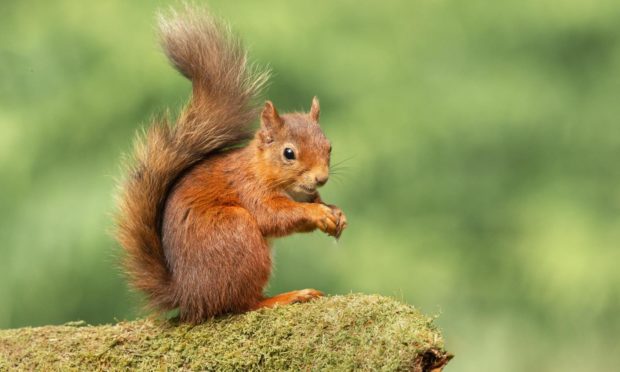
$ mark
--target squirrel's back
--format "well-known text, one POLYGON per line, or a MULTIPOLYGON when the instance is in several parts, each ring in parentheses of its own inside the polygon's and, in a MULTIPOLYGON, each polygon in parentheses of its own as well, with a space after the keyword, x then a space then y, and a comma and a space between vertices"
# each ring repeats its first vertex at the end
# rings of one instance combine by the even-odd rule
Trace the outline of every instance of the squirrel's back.
POLYGON ((185 76, 192 81, 192 98, 175 123, 171 123, 165 118, 155 120, 142 136, 136 140, 133 158, 128 163, 125 178, 120 186, 119 209, 117 220, 117 238, 125 250, 124 266, 133 287, 147 294, 150 305, 155 309, 165 310, 176 307, 176 300, 171 289, 171 276, 161 242, 161 215, 169 190, 183 173, 211 153, 240 143, 252 137, 251 124, 258 114, 257 98, 268 77, 268 73, 257 69, 248 63, 246 53, 238 39, 232 35, 228 28, 203 10, 186 7, 182 12, 170 11, 168 15, 159 15, 159 27, 162 46, 171 63, 185 76))

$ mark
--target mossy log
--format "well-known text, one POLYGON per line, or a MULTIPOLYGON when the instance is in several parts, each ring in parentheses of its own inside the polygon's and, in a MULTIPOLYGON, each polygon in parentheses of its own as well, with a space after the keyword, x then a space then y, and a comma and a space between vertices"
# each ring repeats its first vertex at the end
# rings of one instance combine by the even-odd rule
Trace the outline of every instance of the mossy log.
POLYGON ((147 319, 124 322, 112 325, 89 326, 79 322, 56 326, 0 330, 0 370, 239 370, 389 370, 440 371, 451 357, 444 349, 443 340, 432 320, 412 307, 389 298, 372 295, 349 295, 322 298, 306 303, 261 310, 239 315, 224 316, 197 326, 178 324, 170 321, 147 319))

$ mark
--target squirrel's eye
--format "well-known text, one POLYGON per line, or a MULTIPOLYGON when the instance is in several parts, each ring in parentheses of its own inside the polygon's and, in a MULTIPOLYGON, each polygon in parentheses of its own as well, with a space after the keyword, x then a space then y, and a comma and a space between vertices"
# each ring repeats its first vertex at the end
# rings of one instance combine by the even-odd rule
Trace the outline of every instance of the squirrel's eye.
POLYGON ((283 154, 286 159, 290 160, 294 160, 295 158, 295 152, 290 148, 285 148, 283 154))

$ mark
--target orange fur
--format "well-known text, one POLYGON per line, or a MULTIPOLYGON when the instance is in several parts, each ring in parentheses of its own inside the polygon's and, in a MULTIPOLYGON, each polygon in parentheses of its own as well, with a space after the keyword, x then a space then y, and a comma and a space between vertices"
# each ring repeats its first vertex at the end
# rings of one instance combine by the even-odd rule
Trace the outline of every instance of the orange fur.
POLYGON ((328 179, 331 145, 319 127, 319 101, 314 97, 310 113, 280 114, 269 100, 262 109, 260 129, 252 136, 250 126, 259 111, 255 103, 268 74, 248 67, 245 53, 239 41, 205 11, 187 8, 183 13, 160 19, 162 45, 173 65, 193 82, 193 93, 189 104, 172 126, 164 120, 154 123, 136 145, 135 160, 128 168, 128 175, 121 187, 118 220, 118 239, 126 252, 124 264, 133 286, 146 293, 152 308, 160 310, 179 308, 181 320, 196 323, 220 314, 307 300, 319 294, 315 290, 277 296, 270 300, 262 295, 271 271, 271 258, 268 238, 318 229, 337 237, 347 225, 345 215, 337 207, 324 205, 317 191, 328 179), (294 153, 294 159, 286 158, 286 148, 294 153), (247 139, 252 139, 245 147, 240 147, 247 139))

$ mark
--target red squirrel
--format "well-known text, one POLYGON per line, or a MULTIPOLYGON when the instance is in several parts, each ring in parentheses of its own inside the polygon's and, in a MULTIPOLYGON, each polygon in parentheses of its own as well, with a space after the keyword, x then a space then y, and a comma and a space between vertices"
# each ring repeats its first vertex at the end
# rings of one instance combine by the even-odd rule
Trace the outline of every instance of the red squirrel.
POLYGON ((347 219, 340 209, 321 200, 317 189, 327 182, 329 175, 331 145, 319 126, 320 103, 315 96, 309 112, 279 114, 272 102, 258 103, 259 96, 268 79, 268 73, 248 63, 245 49, 229 29, 204 10, 188 7, 183 11, 159 17, 161 44, 172 65, 193 83, 191 99, 174 123, 165 118, 157 119, 136 142, 133 159, 127 166, 127 174, 120 187, 117 238, 125 250, 124 266, 133 287, 145 293, 152 309, 162 311, 178 309, 181 322, 197 323, 224 313, 240 313, 266 307, 308 301, 323 294, 315 289, 298 290, 267 298, 263 292, 271 273, 270 239, 298 232, 309 232, 317 229, 338 238, 347 225, 347 219), (260 116, 260 128, 253 130, 253 121, 260 116))

